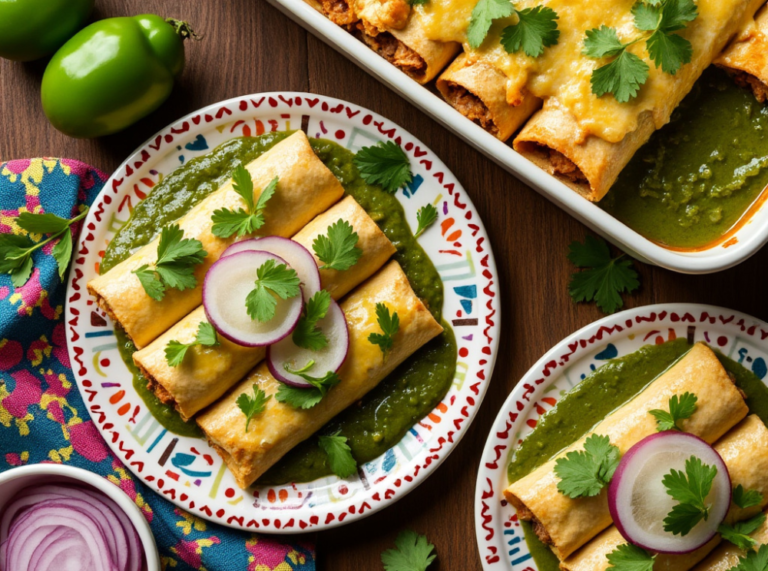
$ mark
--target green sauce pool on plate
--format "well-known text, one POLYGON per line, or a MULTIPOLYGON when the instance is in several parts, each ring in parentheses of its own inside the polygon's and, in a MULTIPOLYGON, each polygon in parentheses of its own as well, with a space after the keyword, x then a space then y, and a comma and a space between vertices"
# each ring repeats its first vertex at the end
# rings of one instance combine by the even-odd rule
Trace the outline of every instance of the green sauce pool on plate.
POLYGON ((757 102, 750 91, 740 88, 721 70, 711 66, 699 79, 691 92, 674 112, 670 122, 656 133, 635 155, 599 206, 634 230, 653 241, 669 247, 685 249, 703 248, 723 238, 740 220, 768 184, 768 107, 757 102))
MULTIPOLYGON (((595 419, 603 419, 614 410, 630 400, 684 355, 691 347, 684 337, 658 345, 647 345, 628 355, 610 360, 587 376, 577 385, 561 397, 555 407, 542 416, 536 427, 513 452, 508 468, 508 482, 513 482, 525 476, 589 432, 596 423, 595 419)), ((726 370, 735 378, 735 383, 746 395, 750 413, 757 415, 768 424, 768 389, 758 377, 740 364, 716 351, 718 358, 726 370)), ((540 541, 527 522, 521 522, 527 544, 539 571, 559 571, 559 561, 549 548, 540 541)))
MULTIPOLYGON (((333 142, 321 139, 309 139, 316 153, 341 182, 347 194, 352 195, 376 222, 398 250, 394 256, 403 268, 413 289, 445 329, 443 333, 416 352, 359 402, 340 414, 317 434, 330 433, 341 430, 359 463, 371 461, 396 444, 414 424, 429 413, 445 396, 454 378, 457 353, 455 338, 449 325, 442 320, 443 284, 432 262, 413 236, 401 204, 395 196, 364 182, 353 165, 353 153, 333 142)), ((276 132, 254 137, 233 138, 209 153, 191 160, 171 173, 156 185, 147 197, 135 207, 130 219, 117 233, 107 248, 99 270, 104 273, 153 239, 163 227, 173 222, 227 181, 238 164, 247 164, 292 133, 276 132)), ((257 482, 274 484, 309 481, 332 473, 315 435, 291 451, 257 482)), ((118 343, 122 357, 134 377, 134 387, 156 419, 169 431, 188 436, 203 436, 194 422, 184 422, 172 406, 163 404, 146 387, 146 381, 133 364, 131 356, 135 349, 119 330, 118 343)))

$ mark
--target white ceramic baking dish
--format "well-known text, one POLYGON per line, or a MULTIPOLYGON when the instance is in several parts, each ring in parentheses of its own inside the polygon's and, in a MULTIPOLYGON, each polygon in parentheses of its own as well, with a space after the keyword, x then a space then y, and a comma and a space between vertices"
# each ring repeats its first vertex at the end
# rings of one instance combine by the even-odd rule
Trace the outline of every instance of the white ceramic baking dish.
POLYGON ((735 233, 734 238, 712 248, 697 252, 679 252, 664 248, 648 240, 592 203, 578 195, 556 179, 538 168, 511 148, 468 120, 439 97, 407 76, 326 18, 302 0, 268 0, 277 8, 383 82, 508 171, 598 233, 637 259, 683 273, 696 274, 712 273, 737 265, 758 251, 768 240, 768 208, 761 208, 735 233))

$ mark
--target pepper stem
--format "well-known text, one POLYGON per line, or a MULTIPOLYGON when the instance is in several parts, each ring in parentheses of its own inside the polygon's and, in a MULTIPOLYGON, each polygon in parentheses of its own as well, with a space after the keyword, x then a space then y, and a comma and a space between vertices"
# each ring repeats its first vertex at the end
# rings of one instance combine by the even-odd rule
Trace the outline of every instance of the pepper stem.
POLYGON ((196 33, 192 28, 190 24, 184 21, 173 18, 167 18, 164 20, 173 27, 175 31, 183 40, 190 39, 197 41, 201 40, 203 36, 196 33))

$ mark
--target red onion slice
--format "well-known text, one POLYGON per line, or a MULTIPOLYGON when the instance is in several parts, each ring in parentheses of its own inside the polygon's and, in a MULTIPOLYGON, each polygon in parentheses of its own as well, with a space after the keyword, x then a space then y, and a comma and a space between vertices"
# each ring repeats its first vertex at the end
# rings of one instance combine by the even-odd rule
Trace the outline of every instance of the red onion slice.
POLYGON ((631 543, 653 552, 680 554, 691 552, 705 544, 716 534, 718 526, 724 519, 729 509, 731 498, 731 482, 727 467, 718 453, 706 442, 691 434, 673 431, 652 434, 634 445, 622 458, 610 484, 608 497, 610 513, 621 535, 631 543), (677 503, 668 493, 662 482, 665 475, 673 469, 685 472, 685 462, 692 456, 697 456, 704 464, 718 468, 706 503, 710 506, 708 518, 699 522, 688 534, 681 536, 665 531, 663 520, 677 503))

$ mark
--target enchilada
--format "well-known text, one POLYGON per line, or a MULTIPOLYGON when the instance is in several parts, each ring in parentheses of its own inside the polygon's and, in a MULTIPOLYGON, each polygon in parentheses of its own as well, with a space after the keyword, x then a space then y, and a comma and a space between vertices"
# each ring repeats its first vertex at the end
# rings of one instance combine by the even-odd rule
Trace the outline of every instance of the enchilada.
MULTIPOLYGON (((655 418, 647 412, 653 409, 664 408, 671 397, 688 391, 698 395, 697 414, 682 422, 682 428, 710 443, 717 440, 747 415, 748 409, 742 394, 734 384, 712 350, 700 342, 632 400, 609 415, 592 429, 591 433, 607 436, 622 454, 645 437, 656 432, 655 418)), ((521 519, 532 521, 535 532, 543 542, 549 544, 560 559, 565 559, 612 523, 605 488, 597 496, 575 500, 560 493, 557 488, 558 479, 554 471, 555 459, 552 459, 526 476, 511 484, 504 492, 505 497, 516 509, 521 519)), ((562 452, 558 457, 570 451, 583 449, 584 437, 562 452)))
POLYGON ((737 84, 751 89, 758 101, 765 102, 768 97, 768 7, 763 7, 753 20, 749 21, 730 45, 715 59, 714 64, 726 70, 733 77, 737 84))
MULTIPOLYGON (((185 421, 216 400, 266 356, 266 347, 244 347, 222 338, 218 347, 195 346, 189 352, 189 357, 177 367, 169 367, 164 350, 171 340, 187 343, 194 341, 200 323, 207 321, 204 309, 201 305, 145 348, 133 354, 133 359, 146 378, 153 392, 165 403, 173 403, 185 421)), ((378 270, 395 251, 395 247, 351 195, 317 217, 294 236, 294 240, 312 252, 312 244, 317 236, 328 232, 329 227, 341 219, 347 221, 358 235, 357 247, 363 251, 355 265, 347 270, 320 269, 321 285, 335 299, 339 299, 378 270)))
MULTIPOLYGON (((715 444, 714 449, 719 453, 728 469, 733 487, 740 485, 747 489, 762 493, 762 504, 743 510, 733 504, 725 521, 731 522, 742 521, 755 515, 768 504, 768 430, 762 421, 755 415, 750 415, 715 444)), ((601 571, 610 567, 606 556, 626 541, 615 526, 611 526, 588 544, 561 563, 561 570, 566 571, 601 571)), ((682 555, 659 554, 656 558, 655 570, 679 571, 688 571, 707 556, 720 542, 719 534, 700 548, 690 553, 682 555)))
MULTIPOLYGON (((126 333, 140 350, 199 305, 202 298, 202 278, 210 267, 236 238, 219 238, 212 233, 212 217, 214 210, 224 209, 239 210, 245 205, 230 181, 195 206, 177 222, 186 239, 198 239, 207 253, 203 262, 195 266, 196 288, 183 290, 169 289, 162 301, 157 301, 149 296, 133 271, 145 265, 156 263, 159 238, 155 239, 118 265, 88 283, 88 291, 96 298, 99 305, 126 333)), ((246 166, 253 182, 255 200, 275 176, 279 180, 276 191, 267 204, 264 212, 265 222, 259 231, 260 235, 291 236, 342 197, 344 191, 339 181, 314 153, 305 134, 298 131, 246 166)))
POLYGON ((220 400, 197 416, 197 421, 211 444, 222 457, 233 474, 239 486, 246 488, 291 449, 314 433, 336 415, 366 394, 408 357, 428 341, 441 333, 443 329, 412 290, 407 278, 397 262, 392 261, 347 297, 341 305, 347 320, 350 338, 347 359, 338 373, 341 380, 314 408, 298 410, 273 398, 267 401, 264 412, 250 421, 249 430, 245 430, 246 420, 236 402, 239 395, 251 391, 254 383, 268 395, 274 395, 281 384, 270 374, 266 364, 262 363, 245 379, 220 400), (386 355, 368 340, 369 335, 380 331, 375 313, 376 303, 383 303, 400 317, 400 329, 386 355))

